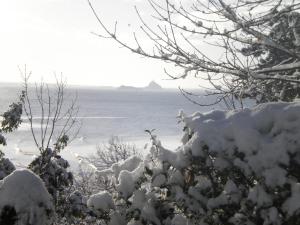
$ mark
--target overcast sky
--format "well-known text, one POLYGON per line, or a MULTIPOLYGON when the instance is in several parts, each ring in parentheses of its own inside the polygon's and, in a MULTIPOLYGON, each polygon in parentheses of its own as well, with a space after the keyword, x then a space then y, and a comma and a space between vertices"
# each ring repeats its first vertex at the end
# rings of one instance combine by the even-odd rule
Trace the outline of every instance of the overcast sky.
MULTIPOLYGON (((98 38, 90 32, 103 33, 91 11, 86 0, 0 0, 0 82, 18 82, 22 80, 18 70, 18 66, 22 67, 26 64, 33 73, 31 81, 39 81, 42 76, 45 81, 53 82, 54 73, 63 73, 69 84, 104 86, 117 86, 122 85, 145 86, 153 79, 165 87, 176 87, 180 84, 184 87, 194 88, 198 85, 194 80, 168 81, 163 69, 166 65, 159 61, 146 59, 134 54, 127 50, 122 48, 112 40, 98 38)), ((145 18, 152 13, 145 0, 95 0, 95 8, 105 23, 112 25, 116 19, 120 22, 119 32, 126 38, 137 25, 137 18, 133 6, 137 4, 145 18)))

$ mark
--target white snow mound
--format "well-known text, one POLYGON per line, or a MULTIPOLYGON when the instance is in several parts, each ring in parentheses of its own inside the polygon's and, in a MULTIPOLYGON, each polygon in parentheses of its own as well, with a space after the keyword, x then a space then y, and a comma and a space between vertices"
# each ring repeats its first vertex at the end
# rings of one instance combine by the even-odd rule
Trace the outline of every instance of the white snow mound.
POLYGON ((12 207, 15 211, 18 219, 16 224, 21 225, 25 224, 40 225, 42 224, 45 225, 51 224, 51 219, 54 208, 52 203, 52 199, 45 186, 41 179, 32 172, 26 169, 16 170, 12 173, 3 179, 0 183, 0 216, 6 207, 12 207))

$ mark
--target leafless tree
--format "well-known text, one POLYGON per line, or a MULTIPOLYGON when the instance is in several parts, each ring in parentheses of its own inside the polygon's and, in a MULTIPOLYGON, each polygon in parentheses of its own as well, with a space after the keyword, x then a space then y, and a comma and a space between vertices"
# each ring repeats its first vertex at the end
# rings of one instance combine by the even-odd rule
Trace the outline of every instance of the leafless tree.
POLYGON ((76 104, 77 97, 71 99, 66 91, 66 83, 62 78, 56 79, 56 83, 54 87, 49 87, 47 83, 42 82, 31 87, 29 81, 31 74, 25 67, 24 71, 20 70, 21 73, 24 79, 24 91, 23 106, 24 112, 29 122, 32 136, 35 144, 41 153, 44 153, 48 148, 53 147, 53 150, 58 153, 71 141, 75 138, 78 133, 80 126, 80 124, 77 118, 78 108, 76 104))
POLYGON ((97 150, 96 155, 90 157, 90 160, 93 165, 97 167, 98 170, 101 170, 106 169, 112 166, 113 164, 126 159, 134 155, 139 155, 139 153, 137 147, 133 144, 124 142, 117 136, 112 136, 106 145, 101 145, 97 146, 97 150))
POLYGON ((100 190, 105 190, 109 191, 113 189, 112 181, 102 176, 98 176, 96 171, 104 170, 110 168, 113 164, 127 159, 132 156, 138 156, 142 157, 138 149, 134 144, 125 142, 117 136, 113 136, 109 139, 108 144, 98 145, 96 154, 86 157, 81 156, 79 159, 81 162, 78 172, 76 176, 75 184, 77 188, 85 194, 90 195, 95 193, 100 190))
MULTIPOLYGON (((96 34, 100 37, 113 39, 120 45, 141 56, 157 59, 173 64, 182 69, 178 74, 172 74, 164 70, 172 79, 182 79, 191 75, 209 82, 211 87, 204 87, 207 95, 216 95, 216 101, 211 104, 225 101, 229 107, 235 107, 234 103, 238 100, 248 97, 256 99, 257 103, 271 101, 292 101, 299 96, 300 70, 300 2, 293 0, 193 0, 189 1, 167 0, 147 0, 153 11, 153 17, 156 21, 157 26, 153 26, 144 19, 138 8, 134 8, 141 23, 140 30, 133 33, 134 44, 130 44, 118 33, 117 21, 112 29, 104 24, 99 12, 94 7, 91 0, 87 0, 93 13, 103 30, 105 34, 96 34), (144 37, 152 43, 152 48, 147 48, 144 37), (200 44, 204 44, 210 48, 202 48, 200 44), (214 57, 210 55, 211 51, 215 51, 214 57)), ((193 94, 182 89, 182 93, 188 98, 193 99, 193 94)))

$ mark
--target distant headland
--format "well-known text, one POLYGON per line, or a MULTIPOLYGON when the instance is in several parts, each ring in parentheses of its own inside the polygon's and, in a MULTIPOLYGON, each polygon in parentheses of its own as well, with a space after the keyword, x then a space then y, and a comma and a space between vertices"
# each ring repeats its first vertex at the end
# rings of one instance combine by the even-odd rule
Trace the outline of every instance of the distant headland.
POLYGON ((140 90, 155 91, 160 91, 164 89, 158 84, 154 81, 151 81, 147 86, 143 87, 139 87, 127 86, 123 85, 118 88, 120 90, 140 90))

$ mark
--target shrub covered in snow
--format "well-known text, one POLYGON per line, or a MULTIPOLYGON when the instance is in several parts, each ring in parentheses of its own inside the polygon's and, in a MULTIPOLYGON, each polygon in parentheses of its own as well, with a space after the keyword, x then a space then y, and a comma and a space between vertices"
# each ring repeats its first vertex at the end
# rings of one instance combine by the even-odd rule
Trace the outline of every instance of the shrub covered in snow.
POLYGON ((25 169, 26 170, 16 170, 8 176, 3 179, 0 183, 0 224, 11 225, 48 225, 52 224, 54 209, 51 197, 47 191, 44 184, 40 178, 30 171, 25 169))
POLYGON ((98 193, 97 194, 91 195, 87 202, 87 206, 92 209, 93 209, 96 214, 102 215, 110 211, 110 209, 114 209, 115 208, 114 203, 112 197, 108 192, 104 191, 98 193))
POLYGON ((28 167, 30 169, 42 179, 49 193, 52 195, 56 209, 56 212, 60 215, 64 215, 68 210, 65 206, 67 202, 67 194, 68 188, 70 188, 73 182, 73 177, 72 173, 67 170, 69 166, 68 161, 64 159, 54 151, 49 148, 42 152, 40 156, 35 159, 28 167))
POLYGON ((70 215, 73 215, 77 217, 84 217, 85 214, 88 213, 87 205, 87 201, 86 197, 82 195, 82 193, 76 190, 69 195, 68 200, 69 205, 70 215))
POLYGON ((300 103, 271 103, 258 106, 252 109, 247 109, 236 111, 214 111, 205 114, 197 113, 187 117, 181 112, 180 117, 185 124, 184 135, 182 140, 183 145, 174 151, 166 150, 157 138, 152 134, 153 145, 150 150, 150 154, 142 161, 138 161, 131 158, 108 169, 97 173, 114 181, 115 193, 100 193, 100 196, 92 196, 88 201, 91 208, 100 208, 104 212, 97 215, 111 225, 138 225, 154 224, 159 225, 182 225, 201 224, 205 225, 226 224, 238 225, 242 224, 253 225, 262 224, 283 225, 291 225, 300 224, 300 103), (98 204, 97 199, 101 199, 101 204, 98 204), (121 167, 126 164, 131 166, 121 167))

